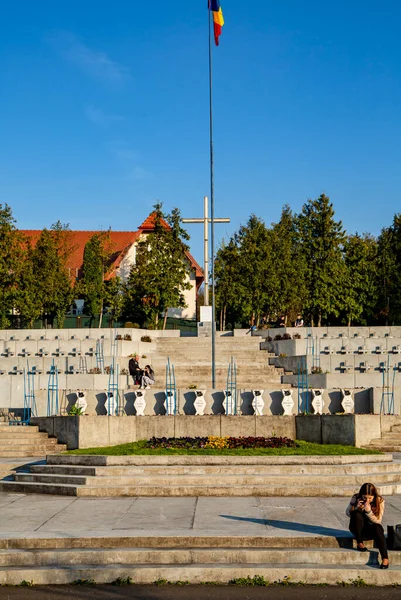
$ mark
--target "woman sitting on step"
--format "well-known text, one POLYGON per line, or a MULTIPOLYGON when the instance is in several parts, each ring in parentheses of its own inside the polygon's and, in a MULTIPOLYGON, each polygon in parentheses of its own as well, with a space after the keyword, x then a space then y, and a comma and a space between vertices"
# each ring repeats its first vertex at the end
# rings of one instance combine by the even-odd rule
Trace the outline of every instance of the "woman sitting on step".
POLYGON ((149 389, 151 385, 155 384, 155 377, 154 372, 151 366, 150 365, 146 365, 141 378, 141 389, 149 389))
POLYGON ((378 494, 376 487, 370 483, 364 483, 361 487, 358 494, 353 496, 346 510, 346 514, 350 519, 349 529, 355 536, 357 543, 357 550, 361 552, 366 552, 368 551, 363 542, 365 540, 374 540, 379 550, 382 560, 381 569, 388 569, 389 563, 387 549, 383 528, 381 524, 384 511, 385 500, 378 494))

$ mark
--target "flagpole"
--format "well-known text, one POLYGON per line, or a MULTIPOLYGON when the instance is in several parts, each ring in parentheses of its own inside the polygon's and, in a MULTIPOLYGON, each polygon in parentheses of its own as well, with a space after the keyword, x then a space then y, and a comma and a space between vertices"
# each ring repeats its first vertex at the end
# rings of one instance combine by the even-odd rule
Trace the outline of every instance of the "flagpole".
POLYGON ((211 263, 212 285, 212 358, 212 389, 215 389, 216 382, 215 373, 215 282, 214 259, 214 160, 213 137, 213 113, 212 62, 212 12, 210 2, 209 3, 209 86, 209 114, 210 136, 210 187, 211 209, 211 263))

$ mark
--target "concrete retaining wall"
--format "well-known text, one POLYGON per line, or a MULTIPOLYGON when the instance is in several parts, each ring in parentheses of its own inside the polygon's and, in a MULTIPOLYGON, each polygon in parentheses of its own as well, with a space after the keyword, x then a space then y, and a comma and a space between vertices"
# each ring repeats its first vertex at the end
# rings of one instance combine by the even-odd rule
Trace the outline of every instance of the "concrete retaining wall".
POLYGON ((38 425, 39 429, 57 438, 59 442, 67 444, 68 449, 86 448, 122 444, 153 437, 206 437, 211 435, 218 436, 256 436, 269 437, 273 435, 288 437, 294 439, 296 434, 294 417, 260 416, 238 416, 234 417, 221 415, 207 416, 180 416, 129 417, 40 417, 32 419, 32 425, 38 425))
POLYGON ((372 439, 378 438, 393 425, 401 422, 401 417, 382 415, 315 415, 288 417, 280 416, 227 416, 223 415, 189 416, 179 415, 175 416, 129 417, 50 417, 34 418, 31 423, 39 426, 40 431, 44 431, 57 438, 59 442, 67 444, 68 449, 85 448, 122 444, 155 437, 183 437, 232 436, 236 437, 247 436, 282 436, 316 443, 353 445, 360 447, 368 445, 372 439))
POLYGON ((362 447, 367 445, 374 439, 380 438, 393 425, 401 422, 401 416, 385 415, 307 415, 303 416, 299 415, 295 417, 296 423, 296 435, 297 439, 303 440, 316 443, 354 445, 357 447, 362 447))

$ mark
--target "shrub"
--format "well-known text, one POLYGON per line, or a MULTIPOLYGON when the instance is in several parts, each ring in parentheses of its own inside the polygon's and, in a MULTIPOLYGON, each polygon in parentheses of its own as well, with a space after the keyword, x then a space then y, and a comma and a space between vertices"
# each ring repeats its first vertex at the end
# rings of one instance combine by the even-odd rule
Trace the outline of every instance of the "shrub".
POLYGON ((128 369, 124 368, 122 368, 120 374, 123 375, 128 375, 128 369))
POLYGON ((297 333, 293 335, 293 339, 301 339, 301 335, 297 333))
POLYGON ((152 438, 146 443, 146 447, 155 449, 156 448, 196 449, 200 448, 223 449, 250 448, 276 448, 287 447, 292 448, 296 446, 294 441, 285 437, 277 437, 273 436, 268 438, 262 437, 228 437, 210 436, 208 437, 197 437, 193 438, 189 437, 181 438, 152 438))
POLYGON ((278 334, 276 336, 275 334, 274 341, 281 341, 283 339, 282 335, 278 334))
POLYGON ((279 356, 279 358, 286 358, 287 356, 287 354, 285 353, 280 353, 279 356))
POLYGON ((312 374, 322 374, 323 372, 322 368, 318 366, 312 366, 311 371, 312 374))
POLYGON ((118 340, 119 341, 123 339, 121 334, 117 334, 119 335, 116 335, 115 340, 118 340))
POLYGON ((88 373, 91 374, 101 374, 101 369, 99 367, 95 367, 90 369, 89 369, 88 373))
POLYGON ((146 335, 145 335, 141 337, 141 342, 152 342, 152 338, 150 336, 146 335))
POLYGON ((126 341, 132 341, 132 336, 128 334, 125 334, 123 339, 126 341))
POLYGON ((134 328, 135 326, 135 324, 130 321, 127 321, 126 323, 125 321, 124 328, 134 328))
POLYGON ((271 342, 272 341, 272 337, 271 336, 267 336, 266 339, 266 341, 271 342))
POLYGON ((291 340, 291 335, 288 333, 284 333, 282 337, 283 340, 291 340))
POLYGON ((75 405, 73 405, 70 409, 68 413, 68 416, 80 416, 84 415, 84 413, 82 407, 78 407, 75 405))

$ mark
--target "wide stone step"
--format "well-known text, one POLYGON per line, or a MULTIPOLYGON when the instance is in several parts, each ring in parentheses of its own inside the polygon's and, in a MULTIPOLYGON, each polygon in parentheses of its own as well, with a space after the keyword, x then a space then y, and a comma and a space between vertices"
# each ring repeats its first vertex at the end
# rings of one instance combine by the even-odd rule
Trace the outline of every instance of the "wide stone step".
POLYGON ((0 435, 11 432, 14 433, 18 433, 23 432, 23 433, 28 435, 30 434, 39 433, 39 428, 40 427, 31 425, 27 426, 10 425, 9 423, 0 423, 0 435))
MULTIPOLYGON (((230 497, 270 496, 283 497, 350 497, 358 490, 359 485, 334 486, 330 485, 304 485, 300 484, 284 485, 228 485, 215 484, 211 486, 188 485, 142 485, 102 486, 84 486, 64 484, 39 483, 31 482, 4 481, 0 483, 0 490, 7 492, 52 494, 59 495, 69 495, 85 497, 125 497, 129 496, 154 497, 193 497, 197 496, 230 497)), ((382 483, 380 480, 375 482, 381 495, 392 495, 401 492, 401 484, 382 483)))
POLYGON ((7 447, 16 445, 23 446, 30 446, 34 447, 35 444, 41 445, 45 445, 49 447, 49 448, 57 444, 57 439, 48 437, 47 432, 42 434, 36 434, 36 436, 28 435, 30 436, 15 435, 5 438, 4 439, 0 438, 0 448, 7 449, 7 447))
POLYGON ((46 464, 57 465, 102 466, 168 466, 172 465, 189 466, 216 466, 223 467, 227 465, 237 466, 242 465, 250 466, 255 465, 263 465, 267 466, 276 465, 296 465, 300 466, 311 465, 353 465, 394 464, 392 454, 360 455, 315 455, 305 456, 301 455, 279 456, 272 455, 248 456, 229 455, 221 456, 209 455, 205 456, 197 455, 126 455, 118 456, 96 455, 81 455, 66 454, 62 455, 48 455, 46 464))
POLYGON ((4 446, 0 445, 0 457, 20 457, 43 456, 50 452, 52 453, 59 452, 63 452, 67 450, 67 446, 63 444, 46 444, 40 443, 33 445, 23 444, 25 445, 12 445, 4 446))
MULTIPOLYGON (((35 550, 64 549, 104 549, 109 548, 120 549, 124 548, 175 549, 198 548, 218 548, 237 549, 245 548, 286 549, 293 550, 298 548, 315 549, 356 549, 356 542, 349 531, 344 529, 343 535, 284 536, 280 535, 273 536, 223 535, 178 535, 174 533, 167 535, 122 535, 98 536, 90 537, 86 536, 78 537, 60 536, 54 535, 34 537, 22 534, 18 537, 8 538, 0 538, 0 550, 23 549, 35 550)), ((373 540, 365 542, 366 548, 373 549, 373 540)))
MULTIPOLYGON (((179 476, 189 475, 198 476, 214 474, 235 475, 243 474, 248 476, 255 475, 262 476, 285 475, 300 475, 305 474, 317 475, 321 474, 328 475, 361 475, 369 473, 379 474, 392 473, 401 475, 401 463, 351 465, 347 466, 341 465, 305 465, 289 465, 234 466, 227 465, 223 466, 169 466, 169 473, 179 476)), ((62 466, 48 465, 31 465, 30 473, 53 474, 58 475, 91 476, 119 476, 126 477, 142 475, 154 476, 166 474, 166 466, 125 466, 91 467, 68 465, 62 466)))
POLYGON ((169 581, 188 581, 193 584, 199 584, 208 581, 219 583, 228 583, 231 579, 259 576, 270 582, 290 581, 292 583, 342 585, 349 582, 362 580, 368 585, 386 585, 399 584, 401 573, 401 567, 395 565, 388 571, 366 565, 357 565, 351 566, 342 565, 280 564, 272 566, 268 564, 249 563, 245 565, 235 563, 227 564, 205 563, 207 564, 171 565, 161 565, 123 564, 94 566, 90 564, 84 564, 73 566, 69 565, 62 567, 8 567, 0 571, 0 585, 18 585, 23 581, 31 581, 36 585, 55 585, 68 584, 80 579, 86 580, 91 579, 100 584, 110 583, 118 578, 131 578, 136 584, 150 584, 161 579, 169 581))
MULTIPOLYGON (((10 431, 0 431, 0 445, 3 441, 12 440, 20 440, 24 439, 29 441, 31 443, 44 438, 48 438, 48 433, 40 433, 36 431, 31 431, 27 428, 26 430, 10 431)), ((8 428, 11 430, 11 427, 8 428)))
MULTIPOLYGON (((305 548, 288 549, 268 548, 218 548, 214 547, 197 548, 189 547, 180 549, 176 548, 137 548, 101 548, 32 550, 20 549, 0 550, 0 569, 7 567, 67 566, 94 565, 140 564, 155 565, 183 565, 213 563, 222 565, 231 563, 242 564, 266 564, 273 565, 282 564, 303 565, 307 564, 316 565, 341 565, 377 566, 381 563, 378 550, 372 548, 368 555, 350 549, 330 548, 321 549, 305 548)), ((391 566, 401 566, 401 552, 391 552, 391 566)))
MULTIPOLYGON (((215 485, 230 486, 239 486, 267 484, 272 485, 291 486, 294 480, 294 476, 258 474, 248 476, 247 472, 229 475, 227 474, 191 475, 178 476, 174 473, 167 473, 163 475, 114 476, 91 477, 68 475, 60 475, 33 473, 18 473, 14 476, 17 482, 30 482, 56 484, 68 483, 74 485, 83 485, 97 487, 136 486, 169 486, 176 484, 185 487, 197 485, 211 487, 215 485)), ((382 474, 370 472, 359 475, 327 475, 323 474, 309 475, 297 475, 297 486, 326 486, 330 484, 338 486, 360 486, 366 481, 368 474, 371 479, 379 479, 382 485, 392 483, 401 484, 401 473, 382 474)))
POLYGON ((400 445, 388 444, 382 444, 384 445, 378 444, 373 445, 375 446, 367 446, 367 448, 374 449, 372 448, 379 450, 383 452, 389 452, 394 453, 401 452, 401 443, 400 445))

